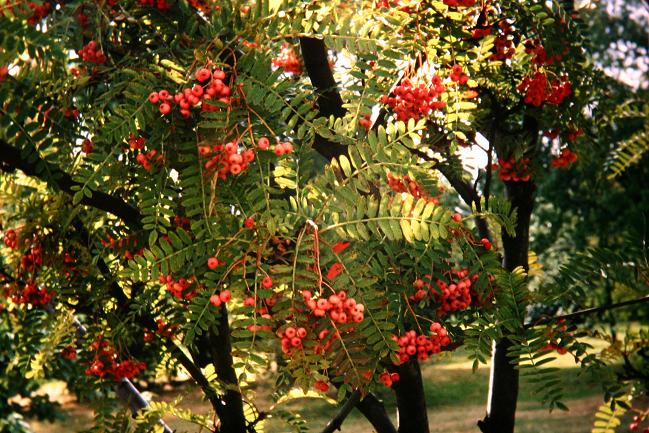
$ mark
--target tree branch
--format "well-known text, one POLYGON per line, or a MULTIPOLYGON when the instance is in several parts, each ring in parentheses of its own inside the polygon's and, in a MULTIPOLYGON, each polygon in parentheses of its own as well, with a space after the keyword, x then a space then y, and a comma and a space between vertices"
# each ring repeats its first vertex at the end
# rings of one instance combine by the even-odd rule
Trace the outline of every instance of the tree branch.
POLYGON ((340 408, 334 416, 327 424, 321 432, 322 433, 332 433, 336 430, 340 430, 343 422, 360 401, 361 399, 361 391, 355 390, 340 408))
MULTIPOLYGON (((0 169, 4 171, 11 171, 15 169, 19 169, 29 176, 37 178, 48 183, 52 187, 71 195, 84 186, 74 181, 70 175, 59 168, 37 156, 37 158, 23 156, 19 150, 10 145, 5 141, 0 139, 0 169), (45 176, 42 172, 50 172, 51 176, 45 176)), ((137 229, 141 227, 141 215, 137 209, 120 198, 98 191, 92 191, 92 197, 83 196, 80 203, 109 213, 119 218, 131 227, 137 229)))

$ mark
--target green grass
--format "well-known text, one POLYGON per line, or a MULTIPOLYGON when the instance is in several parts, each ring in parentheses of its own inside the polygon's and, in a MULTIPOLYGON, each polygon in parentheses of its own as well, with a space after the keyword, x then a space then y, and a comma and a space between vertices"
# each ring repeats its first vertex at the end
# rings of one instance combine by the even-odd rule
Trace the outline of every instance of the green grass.
MULTIPOLYGON (((476 421, 484 417, 489 377, 489 366, 482 366, 474 374, 463 352, 459 351, 434 362, 423 363, 422 372, 425 384, 425 395, 428 406, 431 432, 477 433, 476 421)), ((586 433, 590 431, 595 410, 603 402, 596 380, 583 376, 580 369, 572 364, 569 355, 564 355, 552 364, 561 367, 559 375, 564 386, 564 400, 571 412, 555 411, 551 413, 539 403, 531 385, 523 380, 521 384, 517 416, 517 433, 586 433)), ((280 404, 282 409, 299 412, 309 423, 310 431, 320 431, 331 417, 336 413, 337 407, 321 399, 311 399, 299 398, 280 404)), ((37 433, 54 433, 73 432, 88 426, 92 418, 92 412, 84 407, 70 402, 63 405, 71 413, 67 421, 53 424, 39 423, 34 424, 37 433)), ((180 393, 185 395, 182 406, 203 413, 209 412, 209 405, 202 401, 199 391, 189 385, 153 398, 170 401, 180 393)), ((342 433, 372 433, 371 426, 358 411, 353 411, 343 425, 342 433)), ((262 381, 257 390, 257 402, 261 410, 267 410, 272 403, 269 397, 270 382, 262 381)), ((266 421, 266 432, 277 433, 292 431, 282 419, 274 418, 266 421)), ((387 388, 377 394, 383 399, 389 414, 395 419, 394 396, 387 388)), ((190 425, 177 419, 168 419, 169 425, 182 431, 198 431, 190 425)))

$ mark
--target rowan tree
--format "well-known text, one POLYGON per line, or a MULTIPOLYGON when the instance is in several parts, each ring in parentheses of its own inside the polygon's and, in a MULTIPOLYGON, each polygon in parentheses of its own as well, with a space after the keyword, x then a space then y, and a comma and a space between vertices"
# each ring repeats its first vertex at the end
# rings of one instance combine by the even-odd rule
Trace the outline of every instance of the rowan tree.
MULTIPOLYGON (((2 217, 4 298, 1 323, 15 332, 11 361, 0 359, 5 370, 20 375, 32 389, 37 378, 60 378, 95 407, 97 431, 145 431, 164 428, 159 417, 169 413, 221 433, 259 432, 268 416, 283 416, 299 430, 297 418, 255 404, 251 391, 256 373, 278 363, 275 393, 280 396, 295 387, 335 395, 343 406, 324 431, 333 431, 356 406, 378 432, 429 432, 420 363, 463 345, 476 367, 492 356, 491 399, 485 419, 477 423, 483 432, 513 432, 519 373, 534 380, 541 400, 551 408, 565 408, 553 369, 543 366, 559 353, 570 352, 578 362, 601 371, 607 367, 578 340, 581 331, 558 317, 530 321, 529 305, 572 299, 573 290, 557 290, 557 283, 532 291, 527 284, 529 233, 536 186, 558 172, 571 170, 590 149, 590 109, 606 100, 602 75, 588 60, 584 37, 568 3, 474 1, 240 1, 180 0, 6 2, 0 18, 0 163, 3 197, 2 217), (151 380, 158 374, 173 376, 181 370, 191 376, 213 408, 212 414, 192 414, 167 404, 135 400, 132 379, 151 380), (462 164, 465 152, 482 150, 488 159, 475 182, 462 164), (393 388, 401 421, 395 427, 374 390, 393 388), (125 396, 138 420, 116 410, 115 401, 125 396)), ((624 283, 646 288, 646 264, 639 263, 619 278, 624 283)), ((571 289, 580 280, 561 274, 571 289)))

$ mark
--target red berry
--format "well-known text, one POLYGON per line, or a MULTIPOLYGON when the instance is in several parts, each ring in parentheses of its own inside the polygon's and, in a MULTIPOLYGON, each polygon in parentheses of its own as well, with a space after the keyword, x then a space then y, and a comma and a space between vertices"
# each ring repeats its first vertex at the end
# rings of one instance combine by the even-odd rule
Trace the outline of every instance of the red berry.
POLYGON ((461 222, 462 218, 462 217, 459 213, 455 213, 454 215, 453 213, 452 219, 456 222, 461 222))
POLYGON ((212 257, 208 259, 207 263, 208 267, 212 270, 216 269, 219 265, 219 261, 217 258, 213 257, 212 257))
POLYGON ((491 242, 486 238, 482 238, 480 242, 486 250, 491 250, 492 246, 491 242))
POLYGON ((269 138, 263 137, 259 139, 257 144, 258 146, 261 150, 266 150, 269 148, 270 144, 269 138))
POLYGON ((219 295, 220 299, 223 303, 227 303, 232 297, 231 292, 228 290, 223 290, 219 295))
POLYGON ((213 306, 218 307, 221 305, 222 301, 220 297, 220 296, 215 294, 210 297, 210 302, 213 306))
POLYGON ((327 392, 329 389, 329 385, 325 382, 321 380, 317 380, 314 385, 315 389, 316 389, 322 392, 327 392))
POLYGON ((272 287, 273 283, 273 281, 271 277, 269 276, 263 277, 262 284, 264 288, 268 288, 272 287))
POLYGON ((158 103, 160 98, 157 92, 152 92, 149 96, 148 98, 149 102, 153 103, 154 104, 158 103))
POLYGON ((250 229, 254 228, 255 222, 253 218, 252 217, 248 217, 244 222, 244 226, 249 229, 250 229))
POLYGON ((202 82, 209 80, 212 76, 211 72, 207 69, 206 68, 202 68, 195 72, 195 77, 197 81, 202 82))
POLYGON ((159 106, 159 110, 162 115, 166 115, 170 113, 171 111, 171 106, 169 103, 165 102, 159 106))

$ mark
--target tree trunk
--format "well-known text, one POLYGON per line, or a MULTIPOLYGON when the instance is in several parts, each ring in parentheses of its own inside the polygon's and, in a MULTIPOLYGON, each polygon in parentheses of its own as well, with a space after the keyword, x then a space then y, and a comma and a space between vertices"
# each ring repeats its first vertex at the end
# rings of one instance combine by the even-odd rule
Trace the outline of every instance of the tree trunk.
POLYGON ((247 433, 246 422, 244 413, 242 396, 239 391, 238 384, 238 379, 233 366, 232 349, 230 337, 230 330, 228 320, 228 312, 224 303, 221 307, 221 315, 217 331, 210 330, 209 340, 210 342, 210 351, 213 361, 216 374, 218 378, 223 384, 226 389, 222 397, 224 408, 217 413, 220 420, 219 433, 247 433))
POLYGON ((398 372, 401 379, 393 384, 393 388, 396 394, 398 411, 398 433, 429 433, 429 429, 426 405, 421 372, 419 364, 417 360, 413 359, 398 367, 398 372))
MULTIPOLYGON (((492 360, 488 400, 487 416, 477 424, 483 433, 514 433, 515 417, 518 393, 519 373, 512 361, 507 355, 508 348, 512 345, 511 341, 505 338, 493 343, 492 360)), ((511 182, 506 182, 506 194, 512 205, 517 210, 518 214, 515 236, 511 237, 503 229, 502 236, 504 254, 503 259, 503 266, 507 271, 511 271, 520 266, 528 271, 529 230, 531 214, 533 209, 535 184, 531 181, 527 182, 511 182)), ((526 118, 526 126, 533 144, 537 138, 536 122, 532 119, 526 118)))

